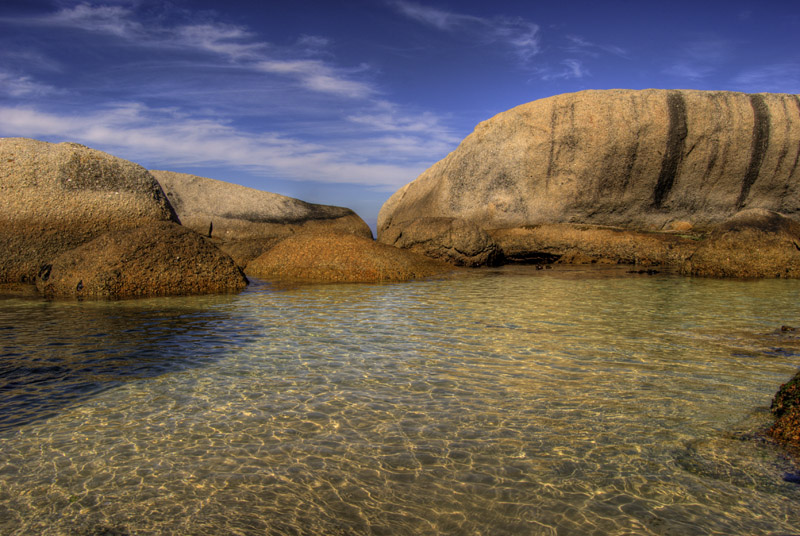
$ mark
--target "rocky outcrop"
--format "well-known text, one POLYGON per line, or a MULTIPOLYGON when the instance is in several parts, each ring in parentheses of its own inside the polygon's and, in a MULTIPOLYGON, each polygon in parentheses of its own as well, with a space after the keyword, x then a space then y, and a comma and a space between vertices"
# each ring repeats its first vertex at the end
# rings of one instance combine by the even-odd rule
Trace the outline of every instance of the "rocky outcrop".
MULTIPOLYGON (((686 230, 701 232, 745 209, 758 207, 792 216, 800 215, 800 100, 797 95, 671 90, 606 90, 560 95, 528 103, 500 114, 478 125, 456 150, 395 193, 382 207, 378 221, 378 240, 392 243, 420 218, 461 218, 492 234, 499 229, 523 229, 541 225, 570 224, 616 227, 629 231, 686 230)), ((536 255, 539 245, 527 251, 517 236, 514 256, 536 255)))
POLYGON ((278 240, 297 232, 336 232, 352 234, 372 239, 372 233, 367 224, 350 209, 309 203, 296 199, 204 177, 166 171, 151 171, 161 185, 183 224, 199 233, 212 238, 243 267, 250 261, 274 245, 278 240))
POLYGON ((429 257, 443 260, 457 266, 481 266, 498 264, 500 260, 499 250, 490 236, 482 229, 474 223, 458 218, 423 218, 411 221, 407 226, 391 228, 384 234, 382 242, 401 248, 408 249, 429 257))
POLYGON ((399 281, 428 277, 447 272, 453 269, 450 265, 435 261, 413 252, 385 245, 364 237, 351 234, 331 233, 307 233, 295 234, 283 240, 249 264, 246 271, 249 276, 271 280, 282 280, 320 282, 366 282, 399 281))
POLYGON ((616 228, 574 224, 543 224, 532 226, 491 230, 489 234, 506 262, 541 264, 557 263, 566 264, 632 264, 644 266, 677 265, 693 252, 698 244, 693 238, 673 233, 658 233, 633 231, 616 228))
POLYGON ((110 299, 237 292, 247 286, 247 280, 232 259, 207 240, 191 230, 171 222, 151 222, 132 229, 109 232, 72 250, 62 253, 51 264, 44 267, 37 279, 37 287, 44 296, 51 298, 110 299))
POLYGON ((683 263, 682 272, 688 275, 720 277, 755 278, 800 278, 800 223, 777 213, 762 209, 749 209, 741 212, 715 229, 683 263))
POLYGON ((178 221, 157 181, 147 170, 133 163, 72 142, 55 144, 23 138, 0 138, 0 283, 32 282, 43 266, 59 255, 110 231, 129 229, 158 221, 178 221))
POLYGON ((775 423, 768 429, 768 434, 781 443, 800 450, 800 371, 790 380, 781 386, 772 401, 771 410, 776 419, 775 423))

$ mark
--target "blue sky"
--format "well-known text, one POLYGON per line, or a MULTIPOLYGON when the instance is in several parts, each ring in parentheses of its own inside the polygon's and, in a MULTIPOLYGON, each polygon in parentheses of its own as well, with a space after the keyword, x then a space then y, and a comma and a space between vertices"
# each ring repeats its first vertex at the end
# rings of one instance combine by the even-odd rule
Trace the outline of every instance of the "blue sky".
POLYGON ((104 2, 57 0, 0 0, 0 136, 23 136, 49 141, 76 141, 151 168, 193 173, 315 202, 352 207, 374 228, 379 208, 394 191, 453 150, 478 122, 519 104, 560 93, 605 88, 679 88, 800 93, 800 6, 795 2, 666 2, 632 1, 601 2, 348 0, 272 2, 108 0, 104 2))

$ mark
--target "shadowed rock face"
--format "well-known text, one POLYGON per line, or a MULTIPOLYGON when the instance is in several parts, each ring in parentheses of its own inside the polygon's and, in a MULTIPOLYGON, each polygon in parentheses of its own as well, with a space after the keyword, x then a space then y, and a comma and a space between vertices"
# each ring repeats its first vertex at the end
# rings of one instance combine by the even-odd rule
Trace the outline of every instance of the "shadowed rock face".
POLYGON ((296 232, 313 230, 348 233, 372 239, 372 233, 367 224, 351 210, 341 207, 313 204, 289 197, 203 177, 166 171, 151 171, 161 185, 180 218, 182 224, 202 234, 219 240, 221 248, 233 256, 239 265, 243 267, 251 260, 273 245, 280 239, 296 232))
POLYGON ((154 176, 142 167, 114 156, 73 143, 54 144, 23 138, 0 138, 0 283, 32 282, 42 267, 60 254, 109 231, 133 228, 153 221, 178 221, 154 176))
POLYGON ((800 223, 777 213, 761 209, 749 209, 741 212, 717 227, 697 248, 686 260, 681 268, 682 272, 688 275, 749 278, 800 278, 800 223))
POLYGON ((402 226, 421 217, 463 218, 486 229, 509 228, 546 223, 583 223, 641 229, 661 229, 678 220, 700 227, 720 222, 744 208, 763 208, 795 216, 800 210, 800 101, 796 95, 670 90, 606 90, 560 95, 528 103, 500 114, 478 125, 456 150, 393 195, 382 208, 378 222, 379 241, 389 227, 402 226))
POLYGON ((203 237, 191 230, 171 222, 153 222, 134 229, 109 232, 79 247, 61 254, 41 272, 36 282, 39 291, 48 298, 110 299, 237 292, 245 288, 247 280, 231 258, 203 237))

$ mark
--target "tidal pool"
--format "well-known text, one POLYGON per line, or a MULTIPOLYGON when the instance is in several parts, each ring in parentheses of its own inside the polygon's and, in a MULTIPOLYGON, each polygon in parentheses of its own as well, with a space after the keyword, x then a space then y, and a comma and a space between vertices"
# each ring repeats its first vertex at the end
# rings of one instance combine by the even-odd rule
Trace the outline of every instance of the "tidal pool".
POLYGON ((175 535, 618 534, 800 534, 800 486, 795 481, 797 469, 780 449, 758 435, 772 421, 768 410, 772 395, 800 367, 800 338, 779 331, 781 324, 800 324, 800 281, 730 281, 630 274, 620 269, 509 267, 469 271, 441 279, 398 284, 277 287, 258 282, 240 295, 95 303, 58 303, 12 298, 0 300, 0 535, 175 535))

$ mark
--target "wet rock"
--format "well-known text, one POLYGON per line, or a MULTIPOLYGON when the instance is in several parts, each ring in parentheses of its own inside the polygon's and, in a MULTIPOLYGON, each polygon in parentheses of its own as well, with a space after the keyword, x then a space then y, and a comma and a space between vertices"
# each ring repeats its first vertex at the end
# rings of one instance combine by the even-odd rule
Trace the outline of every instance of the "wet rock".
POLYGON ((307 203, 297 199, 208 178, 174 172, 153 170, 152 174, 156 177, 179 216, 182 224, 201 234, 210 237, 242 267, 271 247, 281 239, 297 232, 329 232, 348 233, 372 239, 372 233, 367 224, 349 208, 307 203))
POLYGON ((33 282, 37 273, 57 256, 109 231, 135 228, 153 221, 178 221, 155 178, 142 166, 72 142, 55 144, 24 138, 0 138, 0 283, 33 282))
POLYGON ((42 269, 37 280, 37 289, 48 298, 115 299, 238 292, 247 285, 247 280, 231 258, 203 237, 191 230, 171 222, 151 222, 137 228, 107 233, 72 250, 63 253, 42 269))
POLYGON ((376 242, 370 239, 350 234, 330 233, 303 233, 288 237, 247 265, 246 273, 251 276, 266 279, 290 280, 320 282, 366 282, 397 281, 429 277, 452 270, 451 266, 425 257, 416 253, 376 242))
POLYGON ((781 386, 772 401, 771 410, 777 420, 768 431, 768 434, 779 442, 796 449, 800 449, 800 371, 790 380, 781 386))
POLYGON ((751 209, 740 212, 726 222, 718 226, 685 262, 681 269, 683 273, 690 275, 718 277, 759 278, 800 278, 800 223, 778 213, 762 209, 751 209))
POLYGON ((459 218, 419 218, 402 227, 391 228, 383 234, 382 242, 387 244, 417 252, 428 257, 438 259, 459 266, 491 266, 499 263, 501 257, 499 249, 488 233, 473 223, 459 218))

